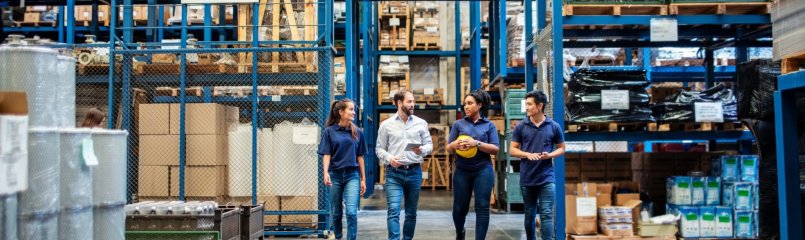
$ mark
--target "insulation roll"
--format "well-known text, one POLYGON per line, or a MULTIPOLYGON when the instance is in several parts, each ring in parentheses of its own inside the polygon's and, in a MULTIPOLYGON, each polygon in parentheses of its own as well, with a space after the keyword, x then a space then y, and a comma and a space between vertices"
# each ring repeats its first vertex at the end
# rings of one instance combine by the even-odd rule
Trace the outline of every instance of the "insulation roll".
POLYGON ((30 240, 53 239, 58 239, 59 232, 58 219, 58 211, 49 211, 51 212, 46 212, 28 215, 21 215, 18 219, 18 236, 19 240, 30 240))
POLYGON ((93 203, 96 207, 101 204, 122 202, 126 202, 127 150, 127 144, 128 132, 123 130, 112 130, 92 129, 92 136, 95 152, 99 162, 94 168, 92 172, 92 187, 93 203))
POLYGON ((76 127, 76 77, 76 58, 65 56, 58 56, 57 73, 57 78, 60 83, 58 84, 59 88, 56 92, 56 101, 57 107, 56 111, 57 123, 59 127, 65 127, 67 128, 76 127))
POLYGON ((90 206, 92 205, 92 175, 91 168, 86 164, 82 153, 84 141, 91 137, 91 129, 76 129, 60 129, 60 136, 61 141, 60 150, 61 155, 60 168, 60 205, 61 209, 90 206))
POLYGON ((0 239, 6 240, 10 240, 17 239, 17 219, 18 209, 17 194, 8 194, 10 195, 0 196, 0 239))
POLYGON ((90 240, 93 239, 93 206, 84 206, 86 207, 66 208, 61 210, 58 218, 59 232, 59 239, 63 240, 86 239, 90 240))
POLYGON ((103 240, 125 240, 125 202, 120 203, 98 206, 93 209, 94 239, 103 240))
MULTIPOLYGON (((316 125, 310 125, 306 123, 299 124, 291 123, 286 121, 275 126, 274 131, 274 152, 277 159, 276 164, 267 166, 276 169, 276 174, 269 174, 269 182, 277 186, 277 195, 313 195, 317 193, 318 189, 317 184, 318 182, 319 172, 312 169, 317 169, 318 157, 316 153, 316 144, 295 144, 294 131, 299 131, 316 125)), ((314 127, 314 131, 319 131, 319 127, 314 127)), ((314 141, 318 144, 318 138, 314 141)))
POLYGON ((5 91, 23 91, 27 93, 29 109, 29 126, 34 127, 56 127, 56 114, 54 114, 56 107, 56 96, 57 88, 62 86, 56 82, 57 75, 55 74, 57 58, 57 51, 53 49, 36 47, 28 47, 9 45, 0 47, 0 59, 4 59, 0 70, 4 75, 4 79, 0 85, 0 90, 5 91))
POLYGON ((272 182, 272 176, 277 174, 277 158, 275 152, 275 141, 273 131, 271 128, 264 128, 258 137, 259 151, 259 163, 258 167, 259 171, 258 186, 259 196, 271 196, 277 194, 278 182, 272 182))
POLYGON ((229 195, 238 197, 251 196, 252 190, 252 126, 249 124, 240 124, 238 125, 233 125, 229 130, 228 142, 229 146, 228 158, 229 162, 228 169, 229 183, 229 195))
POLYGON ((23 215, 45 210, 56 210, 59 208, 60 186, 60 155, 58 150, 60 145, 60 134, 58 129, 47 129, 35 128, 29 130, 28 145, 28 189, 20 193, 19 198, 19 212, 23 215))

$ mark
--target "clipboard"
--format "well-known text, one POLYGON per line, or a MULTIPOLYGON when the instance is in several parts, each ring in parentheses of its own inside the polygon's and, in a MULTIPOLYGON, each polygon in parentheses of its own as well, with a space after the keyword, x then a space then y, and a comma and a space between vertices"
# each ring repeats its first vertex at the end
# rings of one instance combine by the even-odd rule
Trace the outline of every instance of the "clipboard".
POLYGON ((415 148, 420 147, 424 144, 418 143, 408 143, 405 148, 404 150, 407 151, 412 151, 414 147, 415 148))

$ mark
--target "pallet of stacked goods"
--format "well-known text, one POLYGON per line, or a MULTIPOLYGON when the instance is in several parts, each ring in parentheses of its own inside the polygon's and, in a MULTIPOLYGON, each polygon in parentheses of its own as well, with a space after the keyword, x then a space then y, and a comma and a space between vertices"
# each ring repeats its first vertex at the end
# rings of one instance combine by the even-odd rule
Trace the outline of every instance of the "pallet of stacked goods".
POLYGON ((411 4, 407 1, 381 1, 378 10, 379 35, 380 37, 378 45, 379 50, 390 50, 394 51, 403 50, 410 50, 411 19, 411 4))
POLYGON ((616 0, 565 0, 566 4, 563 7, 563 16, 582 15, 664 15, 668 15, 668 7, 666 4, 666 0, 628 0, 624 1, 616 0))
POLYGON ((402 90, 410 90, 410 66, 407 56, 392 56, 384 55, 380 57, 380 64, 378 74, 378 104, 394 104, 392 98, 395 93, 402 90))
MULTIPOLYGON (((75 20, 77 26, 90 26, 93 17, 93 13, 92 6, 84 5, 75 6, 75 20)), ((110 12, 109 6, 103 5, 99 5, 97 9, 97 20, 100 26, 108 26, 109 22, 109 18, 110 12)))
POLYGON ((48 26, 53 27, 57 26, 57 18, 59 14, 59 8, 52 6, 27 6, 22 21, 12 21, 16 27, 27 26, 32 26, 41 27, 48 26))
MULTIPOLYGON (((507 65, 510 67, 521 67, 525 66, 526 47, 531 43, 531 39, 525 39, 525 17, 524 8, 521 3, 509 2, 507 4, 507 17, 506 28, 508 40, 507 46, 508 52, 508 57, 507 65)), ((534 63, 536 66, 537 61, 536 54, 534 54, 534 63)), ((532 19, 536 19, 536 11, 533 15, 532 19)))
POLYGON ((568 83, 567 112, 567 131, 571 132, 586 131, 601 131, 608 132, 631 131, 645 131, 655 119, 649 106, 649 96, 646 88, 650 84, 646 77, 645 71, 637 70, 632 71, 579 69, 571 75, 571 79, 568 83))
POLYGON ((688 15, 711 14, 769 14, 772 10, 772 3, 768 0, 669 0, 669 14, 676 15, 688 15))
POLYGON ((713 131, 726 130, 730 131, 739 130, 743 130, 746 128, 738 120, 737 112, 738 104, 733 90, 722 84, 703 91, 690 91, 680 90, 664 99, 660 100, 651 106, 651 110, 658 123, 655 131, 713 131))
POLYGON ((413 18, 413 23, 412 30, 413 34, 411 48, 414 50, 440 50, 440 36, 439 32, 440 22, 439 16, 441 3, 433 1, 429 2, 418 2, 414 2, 414 7, 412 12, 413 18))
POLYGON ((450 156, 446 153, 447 139, 449 132, 449 127, 445 125, 430 125, 429 128, 433 144, 433 150, 430 156, 425 157, 422 169, 423 175, 422 188, 429 187, 432 189, 441 188, 450 189, 452 174, 450 156))

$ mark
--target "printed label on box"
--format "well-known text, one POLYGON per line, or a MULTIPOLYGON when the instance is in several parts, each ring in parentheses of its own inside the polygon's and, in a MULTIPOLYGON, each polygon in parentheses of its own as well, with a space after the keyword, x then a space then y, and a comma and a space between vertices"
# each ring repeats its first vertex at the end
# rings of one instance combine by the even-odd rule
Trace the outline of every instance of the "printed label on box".
POLYGON ((427 27, 426 30, 427 28, 427 32, 432 33, 437 33, 438 29, 438 27, 427 27))
POLYGON ((601 98, 602 110, 629 110, 629 90, 601 90, 601 98))
POLYGON ((433 95, 434 93, 434 89, 432 88, 425 88, 424 90, 424 94, 427 95, 433 95))
POLYGON ((678 41, 678 26, 677 19, 671 18, 651 18, 650 21, 650 41, 654 42, 661 41, 678 41))
POLYGON ((593 217, 597 215, 596 209, 597 205, 596 204, 596 198, 591 198, 577 197, 576 200, 577 211, 576 216, 581 217, 593 217))
POLYGON ((389 25, 392 26, 399 26, 400 24, 400 19, 398 18, 391 18, 389 21, 389 25))
POLYGON ((28 116, 2 116, 0 119, 0 154, 5 155, 9 155, 24 154, 28 152, 27 140, 28 138, 28 116))
POLYGON ((308 127, 293 127, 293 143, 301 145, 312 145, 318 143, 318 126, 310 126, 308 127))

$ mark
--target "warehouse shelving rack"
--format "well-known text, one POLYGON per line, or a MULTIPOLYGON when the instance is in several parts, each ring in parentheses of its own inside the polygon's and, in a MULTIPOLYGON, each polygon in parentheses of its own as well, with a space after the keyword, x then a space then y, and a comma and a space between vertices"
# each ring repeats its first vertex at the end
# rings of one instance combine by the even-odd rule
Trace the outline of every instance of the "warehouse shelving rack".
MULTIPOLYGON (((718 48, 735 47, 738 62, 747 61, 747 47, 770 47, 772 42, 763 39, 771 37, 770 18, 768 14, 722 15, 665 15, 661 16, 639 15, 615 15, 563 16, 563 0, 553 0, 551 20, 547 21, 546 1, 524 1, 525 23, 536 22, 537 32, 550 34, 552 45, 550 50, 554 53, 562 53, 564 48, 616 47, 643 48, 643 55, 649 56, 649 47, 706 47, 705 56, 706 66, 690 67, 651 67, 649 58, 643 58, 643 65, 637 68, 647 69, 650 82, 704 82, 709 86, 718 81, 735 81, 735 70, 734 66, 720 67, 713 66, 713 51, 718 48), (675 19, 679 26, 679 37, 697 37, 699 41, 655 42, 646 41, 650 31, 637 29, 605 29, 587 30, 563 29, 567 25, 632 25, 649 26, 652 18, 668 18, 675 19), (605 38, 618 37, 618 41, 596 42, 571 41, 577 38, 605 38), (701 41, 713 37, 732 38, 721 42, 701 41), (536 3, 537 19, 532 20, 531 10, 536 3)), ((525 38, 527 42, 526 63, 524 69, 508 68, 506 64, 506 0, 493 0, 489 2, 490 16, 490 65, 491 77, 499 79, 524 79, 527 91, 535 89, 535 84, 542 81, 535 80, 536 69, 533 65, 532 60, 537 48, 537 41, 532 33, 533 25, 525 24, 525 38)), ((595 141, 599 140, 643 142, 648 141, 738 141, 741 151, 749 151, 754 137, 749 131, 717 131, 711 132, 589 132, 566 133, 565 141, 595 141)), ((560 96, 564 96, 563 64, 554 64, 548 67, 553 76, 549 80, 553 86, 552 98, 553 116, 559 116, 554 120, 564 128, 564 99, 560 96)), ((554 159, 556 180, 556 186, 565 186, 565 166, 564 157, 554 159)), ((565 232, 565 214, 556 214, 555 220, 556 236, 563 236, 565 232)), ((557 187, 555 194, 555 209, 565 209, 564 187, 557 187)), ((554 63, 563 63, 563 54, 552 54, 552 58, 554 63)), ((626 62, 631 62, 633 55, 627 50, 626 62)), ((629 68, 635 67, 610 67, 610 69, 629 68)))
POLYGON ((797 106, 795 97, 797 92, 805 91, 805 70, 778 76, 778 89, 774 94, 775 131, 777 147, 777 170, 779 195, 780 221, 780 239, 803 239, 803 226, 802 204, 800 184, 800 167, 798 155, 798 134, 804 130, 797 128, 798 119, 805 116, 798 116, 797 106))
MULTIPOLYGON (((394 112, 397 108, 392 105, 376 105, 377 87, 378 60, 381 55, 435 57, 454 57, 456 61, 455 75, 461 76, 461 62, 464 57, 469 57, 470 67, 470 81, 471 89, 479 89, 481 84, 481 62, 482 50, 480 44, 482 29, 480 18, 480 1, 469 1, 470 11, 470 49, 461 51, 461 31, 460 4, 455 4, 455 32, 456 50, 424 50, 402 51, 378 51, 379 28, 378 23, 378 3, 374 1, 361 1, 359 6, 357 1, 347 1, 347 51, 346 55, 347 77, 347 90, 346 97, 360 102, 363 108, 360 112, 360 125, 365 129, 377 129, 380 123, 378 119, 381 112, 394 112), (359 27, 364 46, 361 49, 357 38, 352 38, 354 30, 359 27), (365 74, 360 75, 357 60, 360 51, 363 56, 372 56, 362 58, 361 66, 365 74), (360 20, 349 13, 361 13, 360 20), (362 97, 356 98, 360 92, 362 97)), ((366 161, 372 163, 377 162, 374 151, 376 140, 376 131, 364 131, 364 137, 367 143, 366 161)), ((448 110, 461 112, 461 104, 453 105, 426 105, 422 107, 417 104, 416 110, 448 110)), ((367 182, 376 182, 379 177, 379 170, 375 168, 367 168, 367 182)), ((456 81, 456 103, 461 102, 461 81, 456 81)), ((375 189, 369 188, 366 196, 371 196, 375 189)))

